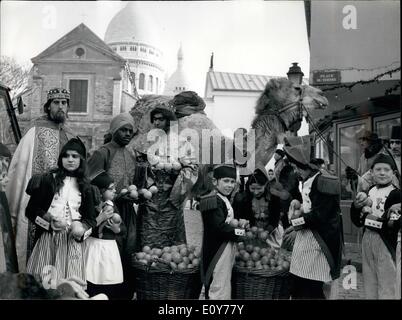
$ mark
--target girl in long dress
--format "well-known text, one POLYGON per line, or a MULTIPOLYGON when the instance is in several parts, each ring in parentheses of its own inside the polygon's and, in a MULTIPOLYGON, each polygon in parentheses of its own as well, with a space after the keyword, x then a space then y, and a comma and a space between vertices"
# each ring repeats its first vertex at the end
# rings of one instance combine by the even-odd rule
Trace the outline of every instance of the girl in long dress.
POLYGON ((76 277, 86 284, 85 267, 85 240, 96 225, 94 198, 91 186, 85 176, 85 164, 86 152, 85 147, 80 139, 74 138, 67 142, 61 151, 58 161, 58 167, 45 174, 33 176, 29 182, 26 192, 31 196, 26 209, 26 215, 28 219, 37 225, 35 236, 36 243, 27 265, 27 272, 41 279, 42 283, 50 285, 56 284, 59 279, 76 277))

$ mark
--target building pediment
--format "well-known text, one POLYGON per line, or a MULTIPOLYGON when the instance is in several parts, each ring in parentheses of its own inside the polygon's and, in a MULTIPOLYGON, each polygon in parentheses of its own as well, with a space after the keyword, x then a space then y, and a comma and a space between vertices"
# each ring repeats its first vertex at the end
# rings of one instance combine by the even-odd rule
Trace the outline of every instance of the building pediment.
POLYGON ((75 63, 73 62, 82 63, 115 63, 124 64, 126 60, 111 55, 100 48, 90 43, 85 43, 82 41, 71 41, 63 46, 39 58, 32 59, 32 63, 47 62, 58 62, 75 63))
POLYGON ((87 27, 83 24, 81 24, 54 43, 49 47, 31 60, 34 63, 45 61, 57 61, 61 60, 84 61, 97 61, 101 62, 114 61, 119 62, 123 64, 126 60, 116 53, 101 39, 87 27), (80 50, 76 50, 81 47, 84 51, 80 50))

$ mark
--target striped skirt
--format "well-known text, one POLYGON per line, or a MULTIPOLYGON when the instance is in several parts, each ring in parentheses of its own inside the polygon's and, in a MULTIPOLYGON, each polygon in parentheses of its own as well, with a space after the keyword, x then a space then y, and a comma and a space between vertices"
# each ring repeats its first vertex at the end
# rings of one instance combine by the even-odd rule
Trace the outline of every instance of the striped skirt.
POLYGON ((290 273, 302 278, 325 282, 333 281, 330 274, 330 267, 326 258, 319 244, 310 229, 304 229, 302 230, 296 231, 296 237, 293 248, 290 269, 290 273))
POLYGON ((36 277, 40 279, 45 287, 52 284, 55 284, 58 279, 67 279, 71 277, 77 277, 86 283, 85 252, 85 242, 76 242, 68 231, 63 231, 61 232, 44 232, 38 240, 28 261, 27 268, 27 272, 32 274, 36 277))

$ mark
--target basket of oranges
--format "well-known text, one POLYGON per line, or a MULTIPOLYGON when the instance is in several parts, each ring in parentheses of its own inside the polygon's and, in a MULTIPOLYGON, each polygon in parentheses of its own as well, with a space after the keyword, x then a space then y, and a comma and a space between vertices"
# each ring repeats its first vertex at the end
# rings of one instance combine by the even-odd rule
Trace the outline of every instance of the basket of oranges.
POLYGON ((290 299, 289 271, 291 256, 291 252, 281 249, 276 249, 268 246, 266 242, 261 239, 265 237, 265 230, 260 230, 254 236, 242 243, 238 243, 236 256, 236 260, 232 275, 233 299, 257 300, 274 299, 290 299))
POLYGON ((132 260, 132 265, 136 284, 137 300, 168 300, 191 299, 198 299, 202 288, 199 265, 200 263, 200 249, 193 246, 188 246, 184 244, 161 248, 151 248, 148 246, 144 246, 141 252, 133 253, 132 260))

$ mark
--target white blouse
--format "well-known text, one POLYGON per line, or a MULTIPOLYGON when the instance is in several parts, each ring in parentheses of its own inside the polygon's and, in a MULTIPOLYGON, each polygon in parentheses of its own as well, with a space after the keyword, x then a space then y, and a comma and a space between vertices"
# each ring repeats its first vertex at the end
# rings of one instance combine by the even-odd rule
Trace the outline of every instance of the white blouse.
POLYGON ((69 226, 73 220, 81 220, 81 215, 79 212, 79 208, 81 204, 81 194, 79 190, 77 181, 75 177, 67 177, 63 180, 64 184, 59 192, 54 195, 52 202, 48 211, 52 217, 63 218, 63 216, 66 220, 69 226))

